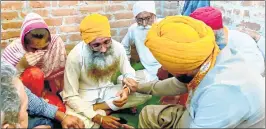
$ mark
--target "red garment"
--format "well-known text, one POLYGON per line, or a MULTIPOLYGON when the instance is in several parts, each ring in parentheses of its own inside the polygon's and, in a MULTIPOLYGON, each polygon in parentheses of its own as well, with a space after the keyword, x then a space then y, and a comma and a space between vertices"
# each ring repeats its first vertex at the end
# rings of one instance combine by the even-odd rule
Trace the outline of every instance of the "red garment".
POLYGON ((191 17, 198 20, 202 21, 209 26, 214 30, 217 30, 223 28, 223 21, 222 14, 220 10, 212 7, 202 7, 197 9, 192 13, 190 14, 190 18, 191 17))
POLYGON ((60 111, 65 112, 66 110, 66 108, 59 96, 56 95, 57 92, 54 87, 56 86, 50 86, 53 92, 45 92, 44 94, 45 89, 44 88, 44 74, 40 68, 33 66, 26 69, 25 70, 21 75, 20 78, 22 82, 27 88, 31 90, 31 92, 35 94, 35 95, 39 97, 43 97, 44 99, 48 99, 50 104, 57 106, 60 111))
POLYGON ((26 69, 25 70, 21 75, 20 78, 22 82, 27 88, 31 90, 31 92, 35 94, 36 96, 41 97, 42 97, 42 92, 44 89, 44 73, 37 67, 33 67, 35 66, 31 67, 30 67, 26 69))
MULTIPOLYGON (((185 106, 186 104, 187 99, 188 97, 188 93, 186 93, 186 94, 174 96, 165 96, 161 97, 161 100, 160 100, 162 104, 179 104, 185 106)), ((157 75, 159 79, 159 80, 163 80, 168 78, 170 77, 168 71, 163 69, 162 67, 158 69, 158 71, 157 75)))
POLYGON ((58 111, 59 110, 63 112, 67 111, 66 110, 66 108, 62 101, 59 97, 59 96, 56 95, 51 92, 45 92, 43 97, 44 99, 48 99, 49 100, 48 104, 49 103, 58 107, 58 111))

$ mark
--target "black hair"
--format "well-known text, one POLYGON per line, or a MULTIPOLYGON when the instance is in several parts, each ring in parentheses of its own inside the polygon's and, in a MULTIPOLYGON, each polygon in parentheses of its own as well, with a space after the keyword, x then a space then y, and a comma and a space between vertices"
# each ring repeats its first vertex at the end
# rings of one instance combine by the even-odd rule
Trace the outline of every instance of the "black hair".
POLYGON ((30 39, 32 38, 43 39, 47 34, 48 36, 48 41, 51 41, 51 38, 49 30, 45 28, 38 28, 40 29, 36 29, 32 30, 25 35, 24 40, 24 44, 26 45, 30 43, 30 39))

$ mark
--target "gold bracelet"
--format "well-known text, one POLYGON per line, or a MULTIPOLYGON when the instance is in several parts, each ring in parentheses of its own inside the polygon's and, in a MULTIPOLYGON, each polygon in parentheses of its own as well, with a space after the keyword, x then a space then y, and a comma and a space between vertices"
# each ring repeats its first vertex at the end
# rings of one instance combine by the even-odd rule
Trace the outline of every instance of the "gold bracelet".
POLYGON ((102 122, 103 116, 101 116, 100 123, 101 126, 102 124, 102 122))
POLYGON ((128 88, 128 94, 132 93, 131 92, 130 88, 128 86, 125 88, 128 88))
POLYGON ((128 94, 132 93, 131 92, 130 88, 128 86, 124 85, 123 88, 123 89, 127 88, 128 90, 128 94))
POLYGON ((62 123, 66 117, 68 115, 66 114, 65 114, 61 122, 62 123))

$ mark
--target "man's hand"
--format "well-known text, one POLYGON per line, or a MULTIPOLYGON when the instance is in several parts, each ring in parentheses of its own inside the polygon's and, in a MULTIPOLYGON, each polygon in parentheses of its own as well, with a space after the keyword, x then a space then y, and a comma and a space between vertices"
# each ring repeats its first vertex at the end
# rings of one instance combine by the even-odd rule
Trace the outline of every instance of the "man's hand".
POLYGON ((116 96, 121 98, 117 100, 115 100, 114 99, 113 104, 118 107, 122 107, 123 105, 127 103, 129 91, 128 92, 128 88, 126 88, 118 92, 116 96))
POLYGON ((85 128, 85 126, 83 122, 84 121, 82 121, 77 117, 69 115, 67 115, 63 120, 61 123, 62 127, 65 128, 85 128))
POLYGON ((112 116, 102 116, 98 114, 99 115, 94 116, 92 119, 93 122, 97 123, 102 126, 102 127, 106 129, 107 128, 118 128, 122 126, 123 125, 118 122, 119 120, 120 119, 112 116), (102 122, 101 120, 102 118, 102 122))
POLYGON ((130 92, 136 92, 138 88, 138 82, 137 82, 133 79, 129 78, 125 78, 124 77, 123 82, 122 84, 129 87, 130 88, 130 92))
POLYGON ((157 76, 159 79, 159 80, 163 80, 168 78, 168 71, 163 69, 162 67, 158 69, 157 76))
POLYGON ((119 121, 119 118, 118 118, 111 116, 101 116, 103 117, 102 120, 102 125, 101 126, 106 129, 106 128, 110 128, 108 129, 113 128, 111 129, 115 128, 118 128, 122 126, 118 121, 119 121))

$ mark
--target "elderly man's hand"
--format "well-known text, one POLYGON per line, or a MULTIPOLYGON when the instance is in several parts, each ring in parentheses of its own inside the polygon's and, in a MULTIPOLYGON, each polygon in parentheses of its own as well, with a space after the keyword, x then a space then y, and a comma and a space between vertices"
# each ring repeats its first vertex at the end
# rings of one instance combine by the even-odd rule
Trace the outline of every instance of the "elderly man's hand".
POLYGON ((67 115, 63 121, 61 123, 62 127, 65 128, 85 128, 85 126, 83 122, 84 121, 82 121, 77 117, 71 115, 67 115))
POLYGON ((127 103, 129 92, 127 88, 124 89, 120 91, 115 95, 118 97, 120 97, 120 99, 116 100, 113 101, 113 104, 118 107, 122 107, 123 105, 127 103))
POLYGON ((138 88, 138 81, 137 83, 134 79, 128 78, 124 78, 123 81, 123 85, 129 87, 130 88, 130 92, 136 92, 138 88))

